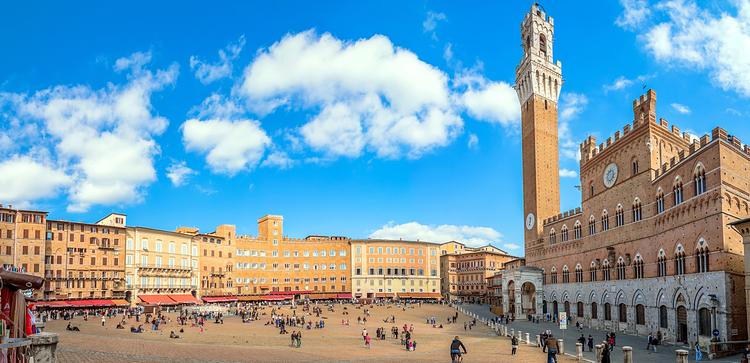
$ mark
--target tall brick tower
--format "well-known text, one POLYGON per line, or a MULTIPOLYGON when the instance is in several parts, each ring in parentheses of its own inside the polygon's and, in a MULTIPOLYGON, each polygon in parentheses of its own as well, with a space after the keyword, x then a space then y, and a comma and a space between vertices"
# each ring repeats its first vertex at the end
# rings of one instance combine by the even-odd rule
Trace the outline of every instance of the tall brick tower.
POLYGON ((523 53, 523 58, 517 67, 515 87, 521 106, 523 162, 523 182, 525 221, 525 240, 527 248, 531 246, 541 237, 542 225, 541 220, 558 214, 560 209, 559 157, 558 144, 558 99, 562 85, 561 62, 553 62, 554 19, 547 16, 538 4, 534 4, 526 15, 521 25, 521 34, 523 53))

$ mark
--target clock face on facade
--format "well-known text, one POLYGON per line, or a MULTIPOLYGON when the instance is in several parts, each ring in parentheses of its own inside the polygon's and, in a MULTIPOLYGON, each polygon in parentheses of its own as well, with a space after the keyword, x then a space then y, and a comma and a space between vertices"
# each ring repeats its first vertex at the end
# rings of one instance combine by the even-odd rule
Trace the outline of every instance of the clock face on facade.
POLYGON ((526 227, 528 230, 532 230, 535 224, 535 217, 533 213, 529 213, 526 219, 526 227))
POLYGON ((618 173, 618 168, 616 164, 614 163, 610 163, 605 169, 603 177, 604 185, 608 188, 612 187, 615 183, 617 181, 618 173))

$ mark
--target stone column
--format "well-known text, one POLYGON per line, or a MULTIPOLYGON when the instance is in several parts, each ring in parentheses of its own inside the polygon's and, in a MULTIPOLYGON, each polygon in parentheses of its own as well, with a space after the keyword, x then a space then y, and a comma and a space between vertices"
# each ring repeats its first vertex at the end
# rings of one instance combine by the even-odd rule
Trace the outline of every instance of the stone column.
POLYGON ((688 363, 688 356, 689 352, 686 350, 676 350, 676 362, 679 363, 688 363))
POLYGON ((603 353, 604 345, 602 344, 597 344, 599 345, 595 345, 596 358, 596 362, 600 362, 603 353))
POLYGON ((525 333, 526 339, 526 341, 527 345, 531 345, 530 337, 530 333, 525 333))
POLYGON ((522 331, 518 331, 517 333, 517 337, 519 341, 522 341, 523 339, 523 333, 522 331))
POLYGON ((579 362, 581 362, 583 358, 583 344, 581 343, 576 343, 576 356, 579 362))
POLYGON ((622 347, 623 355, 623 363, 633 363, 632 348, 633 347, 628 346, 624 346, 622 347))
POLYGON ((562 355, 565 353, 564 347, 564 343, 563 339, 557 339, 559 349, 559 354, 562 355))
POLYGON ((56 350, 59 338, 57 333, 44 332, 28 336, 31 339, 30 356, 34 358, 34 363, 56 363, 57 359, 56 350))

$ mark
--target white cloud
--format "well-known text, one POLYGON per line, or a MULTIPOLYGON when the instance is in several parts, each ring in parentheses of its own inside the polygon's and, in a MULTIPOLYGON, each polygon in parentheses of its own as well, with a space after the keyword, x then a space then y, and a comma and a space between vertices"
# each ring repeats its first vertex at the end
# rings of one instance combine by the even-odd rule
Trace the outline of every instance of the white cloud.
POLYGON ((718 14, 700 7, 693 0, 673 0, 661 2, 654 8, 663 15, 663 21, 645 30, 645 35, 641 37, 647 50, 659 61, 670 66, 678 66, 683 68, 704 70, 709 73, 714 83, 725 90, 732 90, 746 97, 750 96, 750 63, 750 52, 746 51, 750 46, 750 0, 739 0, 731 3, 735 4, 735 14, 723 10, 718 14))
MULTIPOLYGON (((69 201, 68 210, 75 212, 86 211, 92 204, 111 205, 121 203, 133 203, 141 200, 145 187, 157 179, 152 159, 160 150, 153 138, 166 130, 168 119, 153 114, 150 98, 152 93, 174 83, 179 73, 176 63, 166 69, 153 72, 143 68, 151 59, 150 53, 136 53, 128 57, 120 58, 115 63, 115 71, 127 71, 128 82, 122 85, 109 84, 106 88, 95 90, 87 86, 57 86, 39 91, 31 95, 21 94, 4 94, 2 98, 12 110, 12 122, 20 122, 25 127, 32 124, 38 133, 23 140, 36 148, 55 150, 46 152, 72 181, 67 190, 69 201)), ((40 162, 39 156, 30 155, 36 162, 40 162)))
POLYGON ((225 119, 210 119, 206 120, 190 119, 182 124, 183 141, 188 151, 195 151, 206 155, 206 161, 213 172, 232 175, 244 170, 252 169, 258 164, 266 149, 271 143, 270 139, 262 129, 257 121, 246 119, 229 120, 225 119))
POLYGON ((681 114, 689 114, 691 111, 689 107, 685 105, 677 103, 671 103, 671 107, 677 112, 681 114))
POLYGON ((59 193, 62 188, 69 186, 72 180, 66 173, 52 166, 41 163, 28 156, 13 156, 0 163, 0 198, 5 203, 20 205, 27 205, 36 200, 47 198, 54 197, 59 193))
POLYGON ((506 243, 501 246, 504 248, 504 249, 514 251, 519 251, 520 253, 520 249, 523 247, 519 245, 514 243, 506 243))
POLYGON ((467 145, 469 149, 475 149, 478 147, 479 139, 477 135, 472 133, 473 134, 469 134, 468 142, 467 145))
POLYGON ((370 238, 387 239, 398 239, 427 241, 439 243, 451 241, 458 241, 470 246, 479 246, 498 241, 503 237, 501 233, 489 227, 483 227, 451 225, 426 225, 415 222, 410 222, 402 224, 397 224, 390 222, 369 235, 370 238))
POLYGON ((185 161, 172 163, 167 169, 167 176, 174 186, 178 187, 184 185, 187 181, 190 176, 196 174, 196 172, 187 166, 185 161))
POLYGON ((259 51, 255 60, 246 68, 237 93, 245 98, 250 109, 262 115, 273 111, 282 106, 322 111, 299 129, 300 136, 307 145, 329 156, 357 156, 369 149, 381 157, 397 158, 403 155, 417 157, 435 148, 447 145, 462 131, 463 121, 453 110, 447 76, 440 70, 422 61, 413 53, 405 49, 394 47, 387 37, 378 35, 353 42, 346 42, 335 38, 329 34, 318 35, 312 31, 288 35, 267 49, 259 51))
POLYGON ((588 103, 587 97, 583 94, 571 93, 563 93, 560 99, 559 116, 560 121, 558 130, 560 154, 563 158, 580 161, 580 149, 578 144, 573 138, 572 132, 570 128, 570 123, 584 110, 588 103))
POLYGON ((451 43, 447 43, 444 47, 443 54, 443 58, 446 62, 450 64, 453 60, 454 53, 453 52, 451 43))
POLYGON ((631 29, 635 29, 645 21, 651 13, 648 2, 645 0, 619 0, 624 9, 622 14, 615 20, 615 24, 622 28, 631 29))
POLYGON ((434 12, 429 10, 425 19, 422 24, 424 33, 430 33, 432 38, 437 41, 437 36, 435 31, 437 27, 438 22, 447 20, 447 16, 443 13, 434 12))
POLYGON ((560 169, 559 174, 560 177, 569 178, 574 178, 578 176, 576 171, 568 169, 563 169, 560 169))
POLYGON ((236 42, 228 44, 225 48, 218 51, 219 59, 217 63, 211 64, 203 62, 196 56, 191 56, 189 60, 191 69, 195 72, 195 76, 202 84, 208 84, 223 78, 231 77, 233 68, 231 63, 237 58, 244 47, 245 43, 245 38, 243 34, 236 42))
POLYGON ((618 77, 612 84, 604 85, 604 92, 606 93, 610 91, 618 91, 626 88, 636 83, 637 82, 642 83, 651 77, 647 75, 640 75, 632 79, 629 79, 623 76, 618 77))
POLYGON ((275 151, 270 153, 262 163, 261 166, 268 167, 275 167, 281 169, 287 169, 293 166, 294 160, 289 157, 286 152, 280 151, 275 151))

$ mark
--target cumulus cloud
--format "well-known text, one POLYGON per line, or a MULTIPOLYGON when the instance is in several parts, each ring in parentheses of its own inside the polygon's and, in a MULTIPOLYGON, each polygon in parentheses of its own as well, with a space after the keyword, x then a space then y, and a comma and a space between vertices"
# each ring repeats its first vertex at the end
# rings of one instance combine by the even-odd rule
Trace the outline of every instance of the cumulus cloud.
POLYGON ((452 108, 448 78, 442 71, 422 61, 411 51, 394 46, 387 37, 378 35, 353 42, 342 41, 329 34, 318 35, 313 31, 287 35, 267 49, 260 50, 254 61, 246 69, 236 92, 244 98, 249 109, 263 116, 281 107, 297 107, 307 110, 321 110, 298 130, 302 141, 312 148, 330 156, 354 157, 370 150, 381 157, 397 158, 401 156, 416 157, 437 147, 447 145, 462 131, 463 121, 452 108))
POLYGON ((225 119, 210 119, 206 120, 190 119, 182 124, 183 141, 187 150, 205 154, 206 161, 212 171, 221 174, 233 175, 243 170, 251 169, 258 165, 266 149, 271 143, 270 139, 257 121, 246 119, 229 120, 225 119))
POLYGON ((651 77, 647 75, 640 75, 632 79, 627 78, 623 76, 618 77, 613 83, 603 86, 605 94, 610 91, 618 91, 629 87, 637 82, 642 83, 651 77))
POLYGON ((620 2, 623 7, 623 13, 620 14, 615 21, 615 24, 626 29, 635 29, 645 21, 651 13, 648 2, 645 0, 620 0, 620 2))
POLYGON ((559 141, 560 155, 564 158, 578 161, 580 158, 580 151, 578 143, 574 140, 570 126, 570 123, 584 110, 588 103, 588 99, 584 94, 570 93, 563 93, 560 99, 559 114, 559 120, 560 120, 558 133, 559 141))
POLYGON ((671 107, 677 112, 681 114, 689 114, 691 111, 689 107, 685 105, 677 103, 671 103, 671 107))
POLYGON ((462 71, 455 77, 454 82, 457 93, 458 104, 464 108, 469 115, 478 120, 499 124, 508 127, 516 127, 520 125, 520 107, 516 92, 510 84, 500 81, 491 81, 480 74, 482 64, 472 69, 462 71))
POLYGON ((560 177, 569 178, 574 178, 578 176, 576 171, 568 169, 563 169, 560 169, 559 174, 560 177))
POLYGON ((286 152, 280 151, 277 150, 269 154, 263 162, 262 162, 261 166, 266 167, 275 167, 281 169, 288 169, 294 165, 294 160, 290 158, 286 152))
POLYGON ((438 12, 428 11, 427 15, 425 19, 422 24, 424 33, 429 33, 434 40, 437 40, 437 36, 435 31, 437 27, 438 22, 447 20, 447 16, 443 13, 438 12))
POLYGON ((648 52, 652 54, 656 60, 667 65, 707 71, 715 84, 725 90, 732 90, 746 97, 750 96, 750 72, 746 72, 750 65, 750 52, 745 51, 750 47, 750 0, 740 0, 730 3, 735 5, 734 13, 726 10, 719 12, 700 7, 693 0, 671 0, 658 3, 655 8, 663 18, 645 30, 645 34, 641 38, 648 52))
POLYGON ((21 156, 15 155, 4 161, 0 162, 0 173, 3 177, 0 180, 0 199, 5 203, 9 203, 19 205, 28 205, 34 201, 46 198, 55 197, 64 187, 68 187, 73 179, 63 171, 58 169, 53 166, 44 164, 28 156, 21 156))
POLYGON ((501 246, 505 249, 513 251, 520 252, 522 246, 514 243, 506 243, 501 246))
POLYGON ((232 63, 238 57, 245 45, 245 38, 243 34, 237 41, 229 44, 225 48, 218 50, 219 60, 217 63, 210 64, 200 60, 197 56, 191 56, 189 60, 191 69, 193 70, 197 79, 204 84, 208 84, 220 79, 231 77, 233 68, 232 63))
MULTIPOLYGON (((174 83, 179 73, 176 63, 165 69, 153 72, 144 68, 151 59, 150 53, 135 53, 131 56, 118 59, 114 67, 116 71, 127 72, 128 82, 121 85, 109 84, 105 88, 96 90, 86 86, 57 86, 29 94, 3 94, 4 106, 10 110, 11 123, 19 123, 25 127, 33 124, 38 133, 23 140, 33 146, 47 150, 54 162, 71 180, 67 189, 69 200, 68 210, 74 212, 86 211, 93 205, 108 205, 137 202, 141 200, 145 187, 157 179, 152 159, 160 150, 154 138, 166 129, 168 122, 165 118, 154 114, 150 100, 152 93, 174 83)), ((28 154, 38 163, 40 158, 28 154)))
POLYGON ((167 176, 173 185, 173 186, 178 187, 184 185, 187 181, 190 176, 196 174, 196 171, 188 167, 184 161, 180 161, 171 164, 167 169, 167 176))
POLYGON ((489 227, 481 227, 461 225, 426 225, 415 222, 411 222, 400 224, 390 222, 369 235, 370 238, 384 239, 398 239, 427 241, 439 243, 451 241, 457 241, 473 247, 485 245, 491 242, 498 242, 502 237, 501 233, 489 227))

